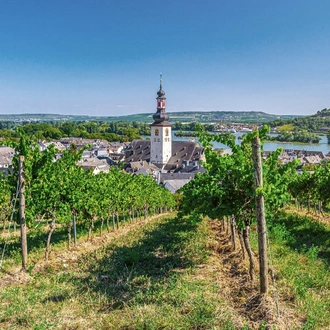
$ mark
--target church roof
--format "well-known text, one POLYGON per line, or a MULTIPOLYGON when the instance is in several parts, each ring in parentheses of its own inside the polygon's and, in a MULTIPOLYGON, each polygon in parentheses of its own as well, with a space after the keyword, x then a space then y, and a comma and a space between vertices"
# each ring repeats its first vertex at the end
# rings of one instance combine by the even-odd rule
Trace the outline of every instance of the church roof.
POLYGON ((164 98, 165 94, 165 92, 162 88, 162 85, 160 85, 160 88, 158 92, 157 93, 158 98, 164 98))
POLYGON ((189 182, 191 180, 184 179, 178 180, 169 180, 165 182, 164 181, 163 187, 166 188, 171 191, 172 194, 189 182))
MULTIPOLYGON (((191 171, 195 169, 199 166, 198 161, 202 159, 204 155, 204 150, 198 143, 189 141, 172 141, 172 155, 167 164, 165 165, 164 170, 174 172, 180 171, 185 172, 191 171)), ((134 140, 129 147, 125 153, 125 160, 126 164, 133 162, 138 162, 143 161, 150 162, 150 145, 151 145, 149 140, 134 140)))
POLYGON ((154 125, 161 126, 172 126, 172 124, 168 122, 169 118, 169 115, 164 111, 166 110, 157 110, 157 112, 153 115, 154 123, 150 125, 152 126, 156 126, 154 125))

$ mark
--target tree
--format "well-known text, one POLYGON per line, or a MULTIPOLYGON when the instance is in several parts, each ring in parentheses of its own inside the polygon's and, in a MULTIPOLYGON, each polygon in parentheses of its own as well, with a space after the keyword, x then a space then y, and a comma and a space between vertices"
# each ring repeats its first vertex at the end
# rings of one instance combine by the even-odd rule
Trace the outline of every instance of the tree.
POLYGON ((199 214, 216 219, 220 219, 224 217, 231 217, 232 235, 234 235, 234 224, 237 227, 250 261, 250 275, 252 280, 254 269, 254 262, 249 240, 251 224, 255 221, 256 213, 256 197, 261 194, 266 198, 266 212, 269 217, 275 213, 290 197, 288 190, 289 177, 295 169, 295 163, 286 164, 279 168, 276 161, 281 149, 274 152, 267 160, 263 161, 264 183, 263 187, 255 189, 254 184, 254 169, 252 161, 252 144, 255 138, 259 136, 263 140, 270 129, 266 126, 260 130, 245 135, 241 145, 236 145, 234 140, 231 136, 221 135, 210 135, 201 130, 199 138, 205 149, 206 164, 205 162, 206 173, 198 175, 180 190, 182 195, 181 207, 183 214, 199 214), (232 155, 223 155, 216 153, 212 150, 212 141, 220 142, 232 148, 232 155))

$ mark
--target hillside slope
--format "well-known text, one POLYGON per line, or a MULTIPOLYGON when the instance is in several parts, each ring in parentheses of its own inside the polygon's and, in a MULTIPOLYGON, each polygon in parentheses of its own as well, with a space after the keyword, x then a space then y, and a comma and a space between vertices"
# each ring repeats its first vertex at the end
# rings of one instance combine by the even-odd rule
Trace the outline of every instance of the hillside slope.
POLYGON ((313 115, 301 118, 287 119, 286 120, 282 119, 278 119, 268 124, 272 127, 277 127, 285 125, 293 125, 293 127, 300 129, 304 129, 309 131, 320 132, 327 132, 330 128, 330 109, 325 108, 313 115))

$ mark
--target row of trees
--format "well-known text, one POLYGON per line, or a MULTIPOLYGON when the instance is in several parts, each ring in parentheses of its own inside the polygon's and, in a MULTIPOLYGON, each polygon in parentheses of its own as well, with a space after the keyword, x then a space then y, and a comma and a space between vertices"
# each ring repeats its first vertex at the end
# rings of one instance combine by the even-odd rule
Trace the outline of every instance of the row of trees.
POLYGON ((19 125, 21 131, 30 136, 34 136, 39 139, 52 140, 57 140, 66 137, 78 137, 94 139, 104 139, 110 141, 117 141, 122 142, 131 141, 134 139, 140 139, 142 135, 150 135, 150 129, 148 123, 128 122, 56 122, 29 123, 22 125, 17 123, 13 123, 9 126, 8 122, 4 123, 0 123, 0 136, 7 139, 14 138, 19 138, 19 134, 13 128, 19 125))
MULTIPOLYGON (((27 135, 37 137, 38 139, 53 140, 61 139, 63 137, 78 137, 96 139, 105 139, 109 141, 120 141, 118 142, 130 141, 141 138, 141 135, 150 135, 149 123, 115 121, 111 122, 93 121, 69 121, 63 122, 55 121, 51 122, 32 123, 0 122, 0 137, 7 138, 18 138, 19 134, 14 129, 19 126, 22 131, 27 135)), ((195 132, 197 123, 193 122, 185 124, 176 121, 172 126, 173 130, 195 132)), ((216 128, 211 124, 204 124, 204 129, 207 131, 212 131, 216 128)))
MULTIPOLYGON (((188 123, 182 123, 177 121, 173 124, 172 128, 173 130, 180 131, 184 131, 191 132, 195 133, 198 126, 198 123, 194 122, 188 123)), ((205 131, 209 131, 211 132, 215 130, 215 125, 211 124, 203 124, 205 131)))
MULTIPOLYGON (((175 206, 174 198, 168 190, 161 188, 150 176, 137 175, 133 176, 119 169, 112 168, 109 173, 101 173, 94 176, 91 171, 86 171, 80 166, 75 165, 81 156, 81 152, 73 152, 65 151, 60 159, 54 162, 55 150, 53 146, 40 153, 37 141, 23 134, 15 147, 19 155, 24 155, 25 198, 26 202, 26 223, 29 228, 44 219, 51 219, 47 244, 46 258, 48 254, 50 241, 56 222, 67 226, 70 238, 73 216, 86 226, 90 235, 97 219, 101 223, 100 232, 104 224, 109 231, 111 224, 117 228, 121 219, 129 219, 133 222, 136 216, 146 216, 157 208, 158 212, 175 206)), ((0 179, 0 207, 5 222, 8 218, 12 203, 10 198, 15 192, 17 185, 18 162, 17 155, 14 160, 14 170, 13 174, 0 179)))
POLYGON ((257 136, 264 140, 270 129, 265 126, 260 130, 245 135, 241 145, 236 145, 233 137, 222 135, 209 135, 202 132, 199 138, 205 149, 206 163, 205 161, 206 173, 198 175, 180 190, 182 194, 181 207, 182 215, 193 214, 197 217, 205 216, 222 221, 222 227, 224 228, 225 219, 229 219, 230 228, 233 246, 236 247, 236 228, 243 256, 248 255, 250 266, 250 275, 252 280, 254 273, 254 259, 250 244, 250 227, 256 220, 256 202, 257 196, 262 195, 265 199, 266 217, 269 221, 283 205, 291 199, 289 187, 293 177, 295 177, 297 162, 291 162, 278 168, 277 161, 281 150, 274 151, 263 162, 263 186, 256 189, 254 167, 252 159, 252 147, 257 136), (222 155, 213 151, 211 145, 212 141, 220 142, 229 146, 233 150, 231 155, 222 155))
POLYGON ((323 213, 323 209, 322 205, 327 205, 330 201, 330 162, 326 162, 314 167, 313 171, 304 171, 302 174, 293 176, 290 181, 288 188, 292 196, 296 201, 297 206, 299 209, 302 205, 306 205, 308 212, 312 212, 313 209, 316 212, 323 213))

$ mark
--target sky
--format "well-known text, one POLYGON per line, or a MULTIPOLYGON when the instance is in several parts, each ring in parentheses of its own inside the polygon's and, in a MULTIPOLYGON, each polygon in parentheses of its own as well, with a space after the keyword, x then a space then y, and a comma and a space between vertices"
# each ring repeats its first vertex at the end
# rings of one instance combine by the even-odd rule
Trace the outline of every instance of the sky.
POLYGON ((324 108, 330 108, 330 0, 324 0, 109 0, 1 0, 0 5, 0 114, 45 113, 108 116, 155 112, 160 72, 163 77, 163 86, 167 99, 167 112, 186 111, 226 111, 253 110, 276 114, 311 115, 324 108))

